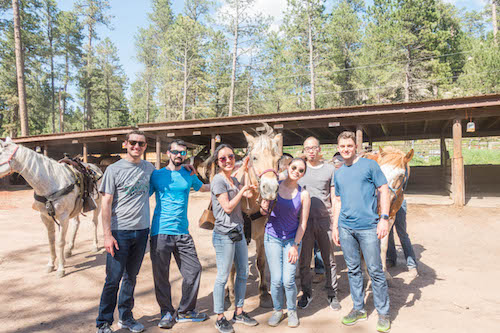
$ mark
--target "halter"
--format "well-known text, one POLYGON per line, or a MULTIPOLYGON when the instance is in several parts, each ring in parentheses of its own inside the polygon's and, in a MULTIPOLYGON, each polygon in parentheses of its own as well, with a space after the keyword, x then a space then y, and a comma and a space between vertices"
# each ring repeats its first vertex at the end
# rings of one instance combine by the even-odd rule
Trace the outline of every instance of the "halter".
POLYGON ((4 176, 8 176, 14 173, 14 171, 10 163, 13 157, 17 151, 19 147, 20 146, 16 146, 14 150, 7 160, 3 162, 0 163, 0 166, 6 164, 8 164, 10 169, 10 172, 6 175, 4 176))
POLYGON ((388 185, 388 188, 393 192, 395 196, 393 200, 396 200, 399 196, 398 192, 400 193, 405 191, 408 181, 408 167, 409 166, 405 165, 405 174, 403 180, 398 188, 393 188, 392 186, 388 185), (399 191, 402 190, 401 192, 399 191))
MULTIPOLYGON (((276 177, 277 180, 279 180, 279 176, 276 170, 270 168, 265 170, 258 174, 257 173, 254 167, 252 162, 250 160, 251 165, 249 167, 253 172, 258 182, 259 187, 260 189, 261 179, 264 174, 272 172, 276 177)), ((259 192, 259 196, 258 201, 260 198, 260 190, 259 192)), ((249 156, 251 156, 251 152, 250 151, 249 156)), ((277 189, 275 195, 278 191, 278 189, 277 189)))

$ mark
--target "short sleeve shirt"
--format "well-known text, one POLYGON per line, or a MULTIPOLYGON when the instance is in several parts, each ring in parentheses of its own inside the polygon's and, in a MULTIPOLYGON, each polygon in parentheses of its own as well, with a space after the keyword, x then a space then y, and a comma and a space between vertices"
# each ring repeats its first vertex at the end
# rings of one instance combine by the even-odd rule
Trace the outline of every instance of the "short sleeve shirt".
POLYGON ((240 185, 237 179, 233 177, 234 186, 230 184, 222 174, 216 174, 211 183, 211 195, 212 205, 215 221, 214 232, 222 234, 227 234, 232 229, 239 226, 242 226, 244 222, 241 207, 241 203, 240 201, 230 214, 226 213, 218 201, 217 196, 223 193, 228 193, 228 199, 231 200, 238 194, 239 190, 238 186, 240 185))
POLYGON ((113 195, 111 218, 111 230, 140 230, 149 228, 150 224, 149 197, 150 176, 156 168, 149 162, 142 160, 137 164, 130 162, 125 159, 121 159, 108 167, 105 171, 99 191, 105 193, 113 195))
POLYGON ((329 217, 332 208, 331 199, 331 187, 334 186, 334 178, 335 166, 325 163, 320 166, 314 167, 308 165, 305 174, 297 183, 310 193, 311 203, 309 217, 312 218, 322 218, 329 217))
POLYGON ((335 194, 341 198, 341 209, 339 217, 339 226, 360 230, 375 228, 379 219, 377 208, 378 201, 377 196, 377 188, 387 183, 386 178, 379 166, 375 161, 364 158, 359 158, 357 162, 349 166, 343 164, 337 171, 335 175, 335 194))
POLYGON ((156 205, 151 226, 151 237, 159 234, 172 235, 181 235, 189 233, 189 225, 187 215, 189 194, 192 187, 196 192, 201 188, 203 184, 196 175, 191 175, 189 171, 182 167, 179 171, 174 171, 164 168, 154 171, 151 177, 151 191, 155 193, 156 205))

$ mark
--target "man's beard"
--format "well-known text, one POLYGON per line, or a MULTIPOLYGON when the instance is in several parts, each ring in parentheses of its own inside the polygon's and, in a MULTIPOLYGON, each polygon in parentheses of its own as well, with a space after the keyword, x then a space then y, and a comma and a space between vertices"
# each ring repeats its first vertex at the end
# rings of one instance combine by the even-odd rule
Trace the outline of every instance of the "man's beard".
POLYGON ((181 161, 176 161, 176 159, 171 159, 171 161, 173 164, 173 165, 177 167, 178 166, 182 165, 183 163, 183 161, 179 159, 181 161))

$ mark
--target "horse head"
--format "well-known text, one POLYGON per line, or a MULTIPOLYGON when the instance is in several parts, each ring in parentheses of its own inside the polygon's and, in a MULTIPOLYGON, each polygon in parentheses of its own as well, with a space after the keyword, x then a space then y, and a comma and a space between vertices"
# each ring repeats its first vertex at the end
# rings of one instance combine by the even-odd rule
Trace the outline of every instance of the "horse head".
POLYGON ((277 172, 278 168, 278 161, 281 156, 282 134, 277 134, 275 135, 271 127, 266 124, 264 124, 266 131, 265 133, 255 137, 243 131, 248 144, 249 168, 249 173, 252 183, 258 184, 261 197, 267 200, 275 200, 277 195, 278 187, 278 176, 277 172))
POLYGON ((415 151, 412 149, 406 154, 400 150, 391 147, 387 147, 383 150, 382 147, 378 153, 372 153, 377 157, 377 161, 387 180, 390 191, 390 203, 391 201, 390 217, 394 216, 400 208, 404 198, 403 196, 403 192, 409 179, 410 171, 409 163, 413 157, 415 151))
POLYGON ((11 161, 18 148, 18 146, 14 143, 13 143, 11 139, 7 137, 5 141, 0 140, 0 178, 7 176, 14 172, 11 165, 11 161))

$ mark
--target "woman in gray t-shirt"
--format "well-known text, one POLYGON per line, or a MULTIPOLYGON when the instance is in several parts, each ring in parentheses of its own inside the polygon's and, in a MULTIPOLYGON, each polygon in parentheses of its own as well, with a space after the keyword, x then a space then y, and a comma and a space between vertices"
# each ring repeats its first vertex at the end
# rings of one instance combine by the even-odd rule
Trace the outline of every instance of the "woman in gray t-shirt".
MULTIPOLYGON (((216 255, 217 274, 213 292, 214 304, 214 311, 217 315, 216 328, 222 333, 233 332, 232 323, 241 323, 251 326, 258 325, 256 321, 243 311, 243 307, 246 290, 246 285, 248 273, 248 250, 243 230, 243 219, 240 202, 243 196, 250 197, 252 185, 241 185, 236 178, 231 176, 235 165, 235 156, 232 147, 226 144, 221 144, 214 153, 213 159, 219 169, 211 183, 211 198, 215 221, 213 236, 213 243, 216 255), (235 287, 235 313, 230 323, 224 316, 224 305, 225 287, 234 261, 236 270, 235 287)), ((242 167, 247 168, 248 159, 242 167)))

